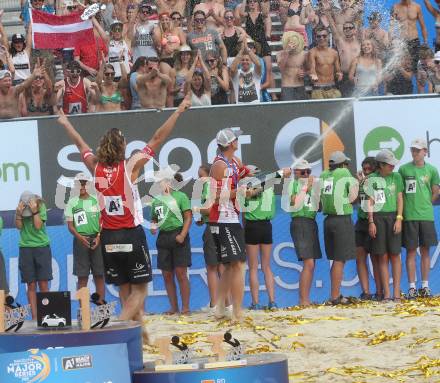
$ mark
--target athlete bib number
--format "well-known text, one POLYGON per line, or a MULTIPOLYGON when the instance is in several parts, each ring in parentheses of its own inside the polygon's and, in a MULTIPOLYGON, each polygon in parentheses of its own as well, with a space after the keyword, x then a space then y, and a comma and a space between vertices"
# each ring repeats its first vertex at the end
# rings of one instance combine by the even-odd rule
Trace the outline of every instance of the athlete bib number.
POLYGON ((74 222, 76 227, 83 225, 87 225, 88 222, 86 214, 84 210, 81 210, 73 214, 74 222))
POLYGON ((324 180, 323 190, 323 194, 330 195, 334 194, 333 193, 333 179, 327 179, 329 180, 324 180))
POLYGON ((383 189, 379 190, 375 190, 374 193, 374 199, 376 204, 384 204, 386 201, 385 193, 383 189))
POLYGON ((165 217, 164 213, 164 209, 163 206, 159 206, 155 207, 155 215, 157 216, 158 220, 163 220, 165 217))
POLYGON ((406 179, 405 182, 405 193, 408 194, 412 194, 416 193, 417 185, 417 183, 415 179, 406 179))
POLYGON ((304 199, 304 206, 308 208, 309 209, 313 208, 312 207, 312 199, 310 195, 308 194, 307 193, 304 199))
POLYGON ((104 196, 105 202, 105 208, 107 215, 111 216, 118 215, 124 215, 124 210, 122 198, 121 196, 104 196))
POLYGON ((360 204, 361 208, 364 212, 368 212, 369 204, 369 200, 368 196, 364 193, 360 194, 360 204))

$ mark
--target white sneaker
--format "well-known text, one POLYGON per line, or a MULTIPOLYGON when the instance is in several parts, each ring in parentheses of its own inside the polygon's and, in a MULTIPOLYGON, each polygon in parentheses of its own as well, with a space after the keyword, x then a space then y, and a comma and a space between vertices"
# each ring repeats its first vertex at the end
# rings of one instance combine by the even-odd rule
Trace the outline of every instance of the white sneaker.
POLYGON ((210 306, 210 304, 209 304, 205 306, 200 309, 201 312, 208 313, 213 313, 215 310, 215 306, 210 306))

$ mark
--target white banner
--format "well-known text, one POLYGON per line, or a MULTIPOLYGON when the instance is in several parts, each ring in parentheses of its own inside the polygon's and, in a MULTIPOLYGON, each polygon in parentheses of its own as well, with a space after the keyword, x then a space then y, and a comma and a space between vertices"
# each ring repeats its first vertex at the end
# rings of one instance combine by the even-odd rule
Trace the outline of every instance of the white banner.
POLYGON ((23 191, 28 190, 41 196, 41 185, 40 162, 38 132, 38 124, 36 120, 30 121, 21 121, 1 122, 1 128, 2 140, 0 140, 0 210, 15 210, 18 204, 20 195, 23 191))
POLYGON ((359 101, 354 103, 354 114, 356 149, 356 155, 359 169, 362 161, 366 156, 375 156, 380 149, 388 149, 394 152, 401 165, 412 160, 410 149, 411 142, 416 138, 422 138, 428 142, 428 154, 427 161, 436 166, 440 166, 440 124, 438 118, 438 112, 440 108, 440 98, 421 98, 418 99, 382 100, 372 101, 359 101))

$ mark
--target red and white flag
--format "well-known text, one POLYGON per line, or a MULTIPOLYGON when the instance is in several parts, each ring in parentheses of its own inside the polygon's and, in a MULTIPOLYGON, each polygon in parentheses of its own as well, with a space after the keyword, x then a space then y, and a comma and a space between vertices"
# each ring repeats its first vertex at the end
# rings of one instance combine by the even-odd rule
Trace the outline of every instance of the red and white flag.
POLYGON ((49 14, 32 8, 30 14, 31 15, 32 35, 34 49, 49 49, 72 48, 81 45, 88 45, 94 43, 93 25, 90 19, 85 21, 81 19, 81 13, 76 13, 60 16, 49 14))

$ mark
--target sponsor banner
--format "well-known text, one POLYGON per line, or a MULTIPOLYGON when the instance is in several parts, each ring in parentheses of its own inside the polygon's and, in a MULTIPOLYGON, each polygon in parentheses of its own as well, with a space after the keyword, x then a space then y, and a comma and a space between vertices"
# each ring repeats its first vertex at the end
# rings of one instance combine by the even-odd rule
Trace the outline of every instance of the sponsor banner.
POLYGON ((39 155, 40 145, 39 147, 38 125, 36 120, 27 121, 10 121, 1 123, 0 128, 2 135, 0 142, 0 210, 15 210, 18 204, 21 193, 27 189, 39 195, 42 193, 39 155))
POLYGON ((440 166, 440 135, 438 127, 438 121, 435 117, 435 112, 440 106, 440 98, 420 98, 418 99, 378 100, 355 102, 354 107, 355 135, 358 169, 362 161, 367 156, 375 156, 380 149, 388 149, 392 151, 400 162, 397 167, 412 160, 410 149, 411 142, 418 137, 428 141, 428 152, 427 161, 436 166, 440 166))
POLYGON ((106 345, 79 347, 61 347, 50 349, 33 349, 24 352, 6 353, 0 354, 0 367, 2 378, 2 383, 27 383, 36 382, 55 383, 104 382, 108 383, 125 382, 130 382, 130 375, 127 348, 126 344, 112 344, 106 345))

